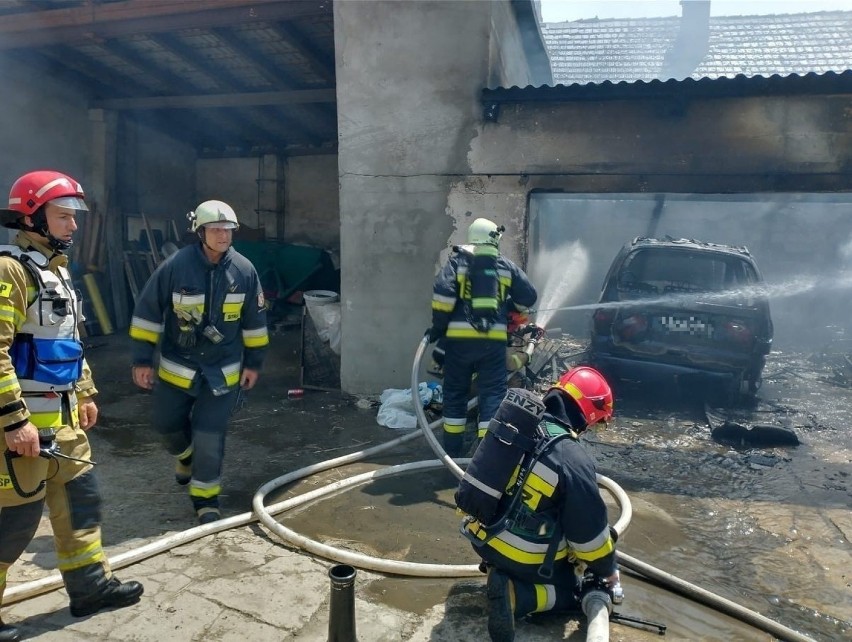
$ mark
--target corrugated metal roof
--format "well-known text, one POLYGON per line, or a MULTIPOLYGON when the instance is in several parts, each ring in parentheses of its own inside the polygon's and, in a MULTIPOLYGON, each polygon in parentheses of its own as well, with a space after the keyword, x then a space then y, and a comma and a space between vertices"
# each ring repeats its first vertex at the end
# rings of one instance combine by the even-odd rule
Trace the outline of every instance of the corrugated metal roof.
MULTIPOLYGON (((746 76, 761 76, 840 72, 852 69, 852 11, 833 11, 798 14, 710 17, 708 51, 691 75, 692 79, 746 76)), ((665 79, 664 58, 677 39, 682 19, 678 17, 660 18, 587 20, 542 24, 542 32, 549 52, 555 84, 593 83, 665 79)))
POLYGON ((195 146, 202 153, 319 153, 336 150, 337 134, 332 0, 25 0, 5 0, 0 3, 0 72, 7 61, 46 71, 52 75, 65 78, 87 93, 93 107, 132 111, 135 117, 195 146))
POLYGON ((841 73, 829 72, 822 74, 810 73, 803 75, 752 77, 741 75, 733 78, 703 79, 637 81, 630 83, 624 81, 616 83, 610 82, 532 87, 518 87, 487 89, 482 90, 482 102, 486 105, 515 102, 584 101, 663 97, 687 98, 692 97, 759 96, 810 94, 852 94, 852 69, 841 73))

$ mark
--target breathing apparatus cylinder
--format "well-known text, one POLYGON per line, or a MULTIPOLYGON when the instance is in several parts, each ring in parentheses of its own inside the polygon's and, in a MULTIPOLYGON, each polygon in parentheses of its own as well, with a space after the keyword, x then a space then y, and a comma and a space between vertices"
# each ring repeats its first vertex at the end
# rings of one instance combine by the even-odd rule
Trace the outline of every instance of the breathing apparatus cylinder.
POLYGON ((499 306, 499 281, 497 271, 498 248, 492 245, 478 245, 473 248, 473 253, 469 266, 470 292, 470 311, 474 321, 473 326, 487 329, 494 322, 499 306))
POLYGON ((497 516, 497 505, 516 472, 525 454, 534 451, 538 440, 537 428, 545 412, 545 406, 534 392, 519 388, 510 388, 490 422, 485 435, 476 450, 461 480, 454 498, 459 509, 486 525, 492 523, 497 516))

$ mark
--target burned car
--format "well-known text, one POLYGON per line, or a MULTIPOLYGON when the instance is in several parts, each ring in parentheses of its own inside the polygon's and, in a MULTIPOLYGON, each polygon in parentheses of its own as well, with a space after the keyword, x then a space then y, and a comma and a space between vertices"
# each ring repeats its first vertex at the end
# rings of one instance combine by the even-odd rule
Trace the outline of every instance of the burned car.
POLYGON ((621 380, 648 381, 668 377, 705 391, 707 382, 714 394, 722 393, 726 401, 733 401, 742 394, 753 395, 760 386, 762 370, 773 339, 773 328, 762 277, 752 256, 746 248, 673 238, 657 239, 638 237, 623 247, 614 260, 604 281, 598 308, 593 312, 589 361, 617 384, 621 380))

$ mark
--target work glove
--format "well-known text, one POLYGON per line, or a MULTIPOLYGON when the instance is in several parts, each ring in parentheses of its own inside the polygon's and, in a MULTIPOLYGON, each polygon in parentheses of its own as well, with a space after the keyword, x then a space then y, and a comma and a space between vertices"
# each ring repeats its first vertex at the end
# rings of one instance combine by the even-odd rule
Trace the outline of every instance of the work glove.
POLYGON ((428 337, 429 343, 434 343, 444 336, 445 332, 444 330, 439 330, 433 326, 427 329, 424 336, 428 337))
POLYGON ((622 604, 624 597, 624 593, 620 581, 620 574, 617 569, 614 574, 603 580, 608 589, 612 601, 614 605, 622 604))

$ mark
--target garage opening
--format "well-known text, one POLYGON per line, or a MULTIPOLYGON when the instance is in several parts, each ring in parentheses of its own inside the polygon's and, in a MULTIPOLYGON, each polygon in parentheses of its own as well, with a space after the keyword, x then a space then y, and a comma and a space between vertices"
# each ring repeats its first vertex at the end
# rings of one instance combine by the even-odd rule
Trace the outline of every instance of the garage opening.
POLYGON ((771 194, 595 194, 533 193, 530 198, 529 269, 541 292, 538 319, 547 318, 547 324, 583 339, 588 336, 592 311, 611 263, 622 246, 637 237, 689 239, 748 248, 762 273, 775 327, 774 349, 817 349, 832 341, 851 338, 846 336, 852 305, 852 195, 807 193, 771 194))

